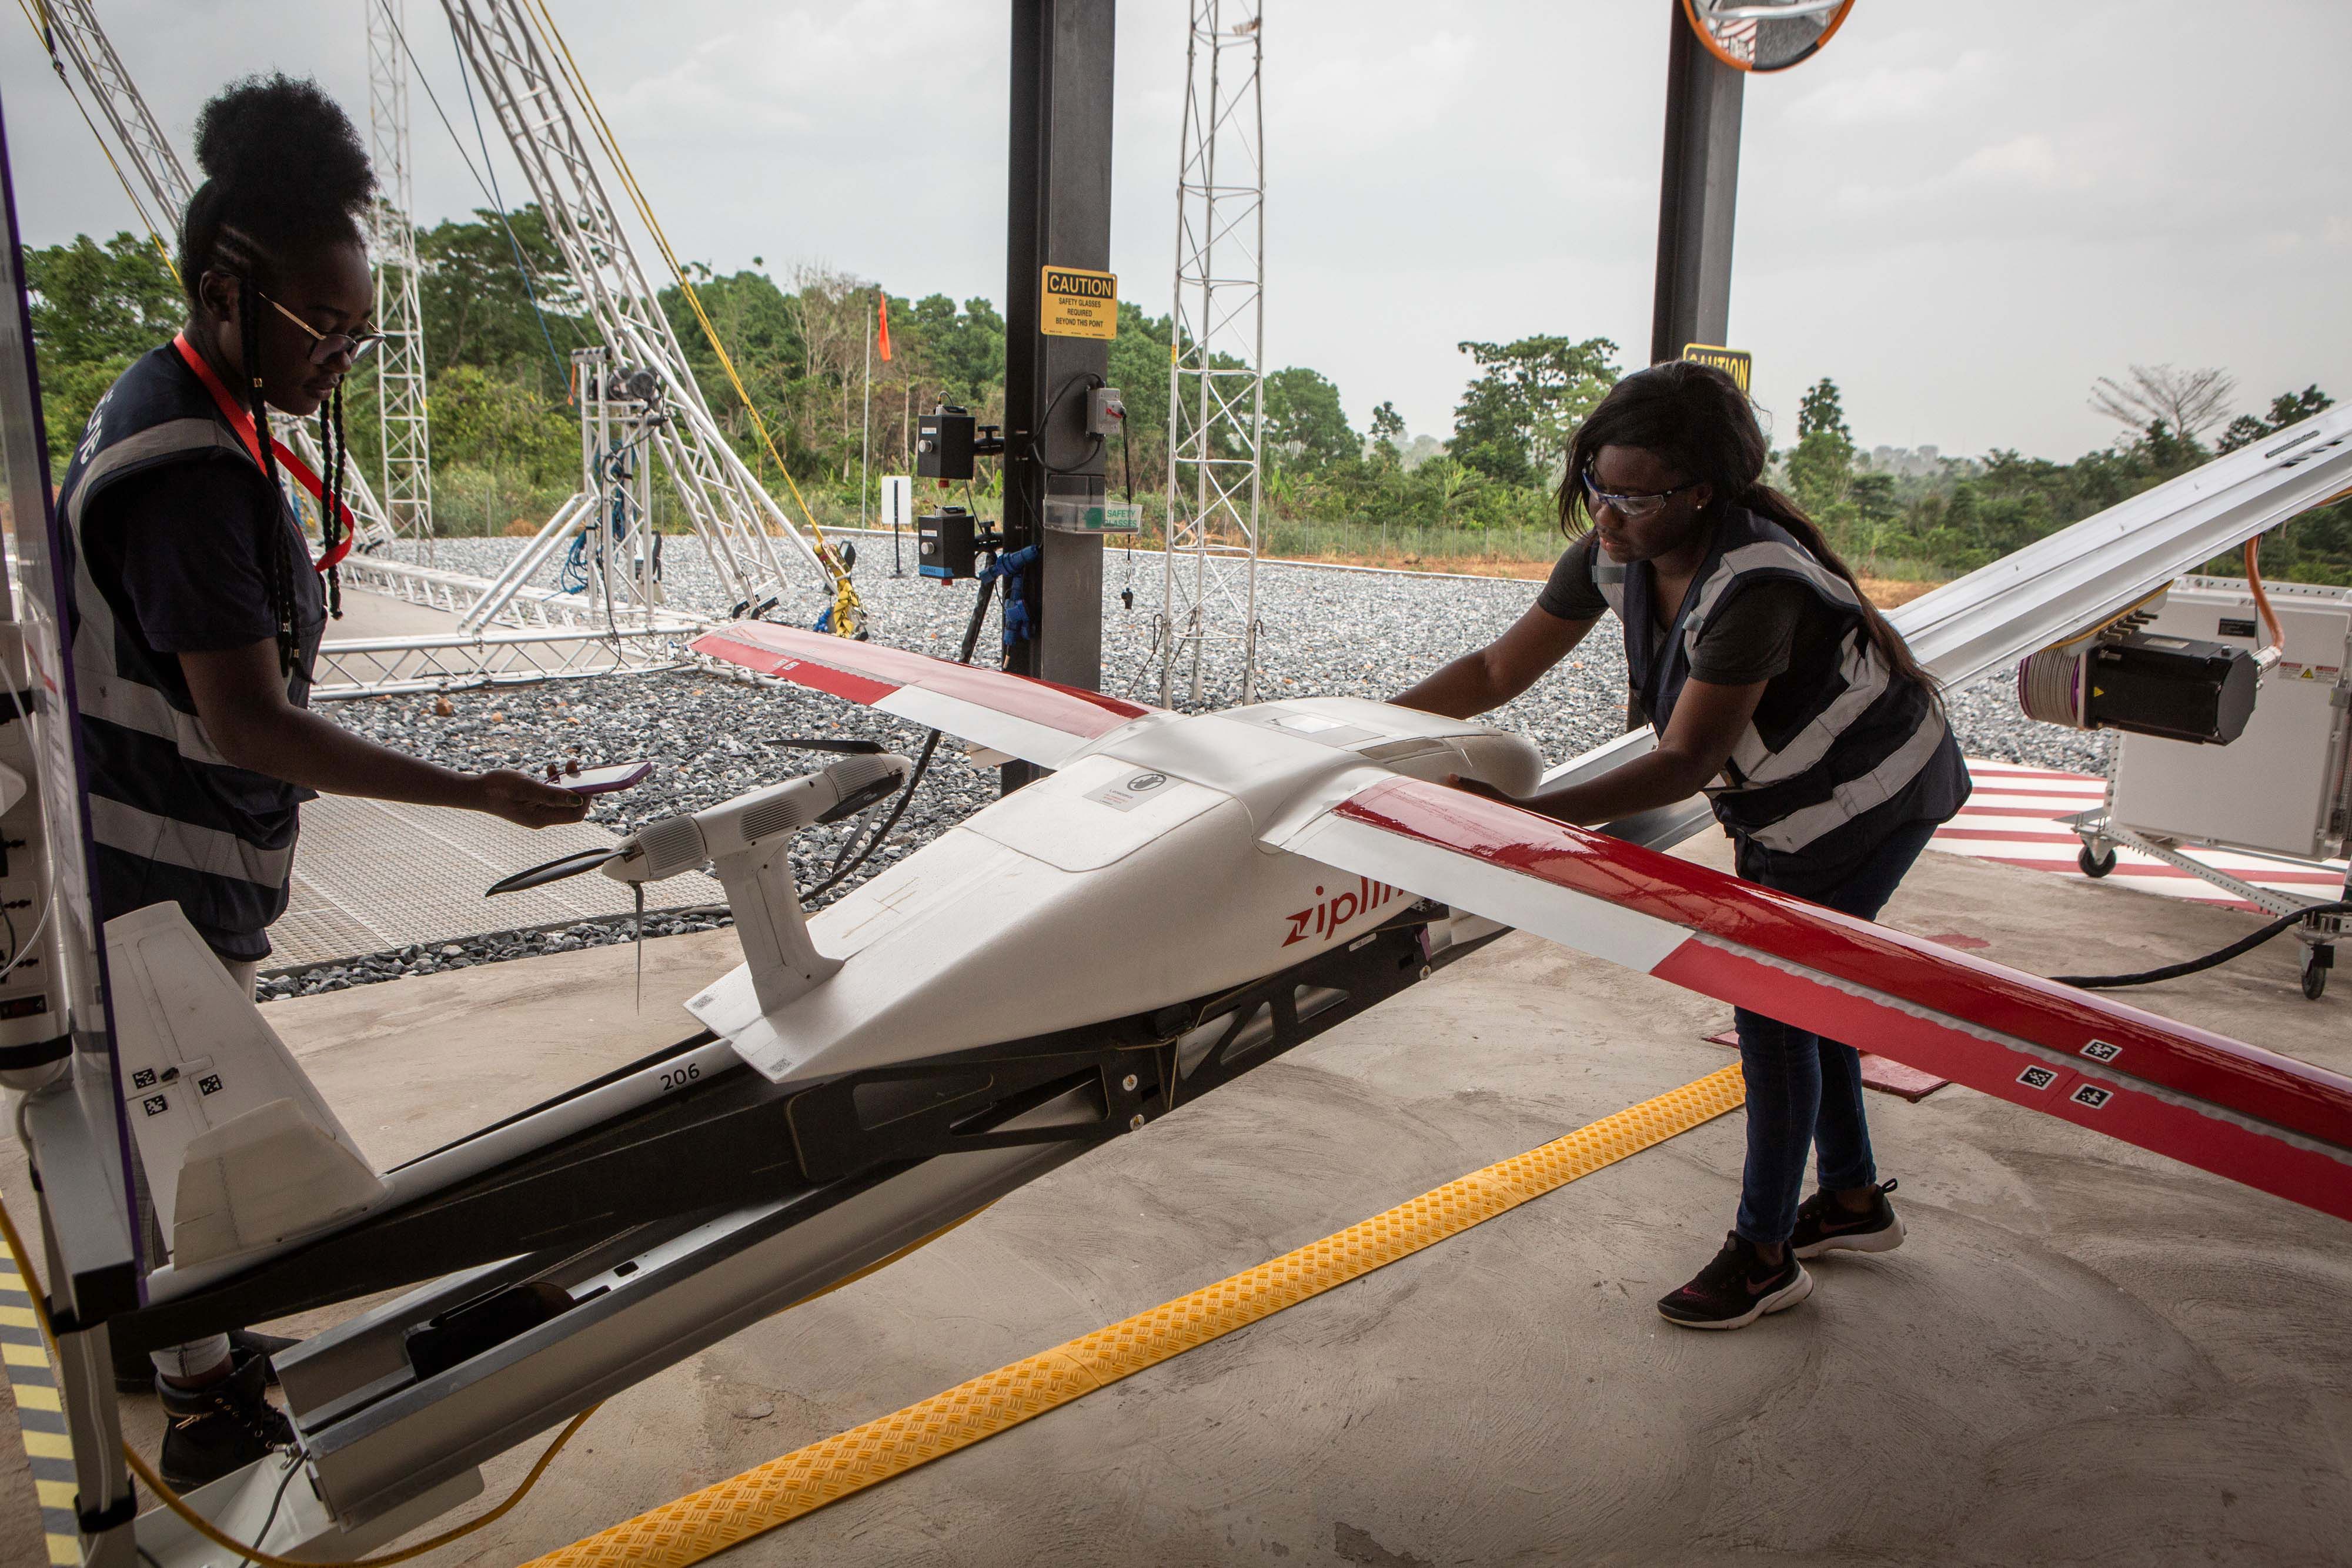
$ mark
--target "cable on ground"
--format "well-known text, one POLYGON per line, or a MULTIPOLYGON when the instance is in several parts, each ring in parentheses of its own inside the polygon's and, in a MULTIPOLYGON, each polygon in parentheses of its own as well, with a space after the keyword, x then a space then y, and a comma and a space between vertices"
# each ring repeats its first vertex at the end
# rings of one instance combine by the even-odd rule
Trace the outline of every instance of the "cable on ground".
POLYGON ((2085 989, 2121 988, 2177 978, 2206 970, 2235 958, 2315 916, 2352 914, 2352 900, 2319 904, 2275 919, 2246 936, 2200 957, 2135 974, 2102 976, 2050 976, 2054 982, 2085 989))

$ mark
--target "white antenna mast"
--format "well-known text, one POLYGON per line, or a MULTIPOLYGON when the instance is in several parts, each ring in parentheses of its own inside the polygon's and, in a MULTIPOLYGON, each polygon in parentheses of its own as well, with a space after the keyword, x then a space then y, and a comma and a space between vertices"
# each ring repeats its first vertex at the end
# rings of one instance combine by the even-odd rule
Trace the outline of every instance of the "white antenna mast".
POLYGON ((382 454, 382 496, 391 526, 400 534, 424 542, 429 557, 434 538, 425 368, 409 149, 408 73, 404 49, 404 0, 361 0, 367 22, 372 153, 380 193, 373 213, 377 328, 385 337, 376 354, 382 454))
POLYGON ((1256 605, 1263 406, 1264 177, 1259 0, 1192 0, 1187 87, 1181 150, 1170 405, 1168 508, 1161 604, 1153 630, 1161 703, 1172 705, 1180 664, 1188 668, 1191 703, 1204 700, 1204 657, 1210 643, 1239 646, 1240 702, 1254 702, 1259 624, 1256 605))

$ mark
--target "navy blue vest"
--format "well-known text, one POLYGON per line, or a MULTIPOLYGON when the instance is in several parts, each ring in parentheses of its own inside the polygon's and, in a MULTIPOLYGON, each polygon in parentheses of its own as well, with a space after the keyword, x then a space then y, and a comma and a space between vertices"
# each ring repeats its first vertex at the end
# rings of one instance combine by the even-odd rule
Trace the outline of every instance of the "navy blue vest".
MULTIPOLYGON (((194 927, 225 956, 252 960, 268 953, 266 929, 286 907, 301 802, 312 792, 226 762, 207 736, 175 657, 148 646, 120 582, 95 580, 85 530, 104 513, 104 493, 121 479, 169 464, 228 461, 251 471, 257 503, 267 505, 267 480, 197 379, 168 344, 137 360, 97 404, 58 489, 58 506, 70 561, 59 563, 72 584, 67 631, 77 675, 98 876, 95 898, 102 920, 157 903, 177 901, 194 927)), ((297 589, 303 624, 303 658, 289 683, 289 700, 307 706, 310 668, 325 620, 318 589, 306 570, 297 589)), ((282 521, 309 557, 293 512, 279 497, 282 521)))
POLYGON ((1708 795, 1718 820, 1738 837, 1769 851, 1834 861, 1859 852, 1913 814, 1906 806, 1925 802, 1928 815, 1946 816, 1968 792, 1965 768, 1939 704, 1918 683, 1895 673, 1868 636, 1859 600, 1845 579, 1825 567, 1783 528, 1745 508, 1726 507, 1675 621, 1658 636, 1654 570, 1646 560, 1618 566, 1595 548, 1594 583, 1623 622, 1631 684, 1653 728, 1663 736, 1690 674, 1690 656, 1711 621, 1744 590, 1765 580, 1799 582, 1830 612, 1835 634, 1799 643, 1791 667, 1768 682, 1754 716, 1708 795))

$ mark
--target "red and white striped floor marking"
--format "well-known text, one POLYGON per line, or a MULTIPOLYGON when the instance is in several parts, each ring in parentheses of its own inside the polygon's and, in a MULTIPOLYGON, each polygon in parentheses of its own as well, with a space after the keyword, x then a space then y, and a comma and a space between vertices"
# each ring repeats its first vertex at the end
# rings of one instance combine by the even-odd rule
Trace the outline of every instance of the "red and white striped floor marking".
MULTIPOLYGON (((2080 881, 2090 881, 2078 865, 2079 838, 2059 820, 2105 804, 2106 783, 2099 777, 1974 758, 1967 761, 1975 791, 1962 810, 1935 834, 1932 848, 2080 881)), ((2254 907, 2158 858, 2126 848, 2118 848, 2116 867, 2105 881, 2143 892, 2250 911, 2254 907)), ((2325 894, 2344 885, 2346 866, 2339 860, 2323 868, 2294 868, 2260 856, 2217 850, 2198 850, 2196 857, 2243 881, 2282 893, 2325 894)))

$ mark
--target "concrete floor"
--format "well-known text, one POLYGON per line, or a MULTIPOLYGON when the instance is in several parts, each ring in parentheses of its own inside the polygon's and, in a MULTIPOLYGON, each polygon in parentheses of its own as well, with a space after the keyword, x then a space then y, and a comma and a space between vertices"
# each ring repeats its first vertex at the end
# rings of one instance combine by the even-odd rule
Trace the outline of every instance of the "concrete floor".
MULTIPOLYGON (((2352 1507, 2352 1232, 2340 1223, 1955 1086, 1917 1103, 1872 1097, 1882 1168, 1898 1177, 1911 1239, 1895 1255, 1826 1262, 1811 1301, 1738 1334, 1695 1335, 1663 1324, 1649 1304, 1710 1255, 1735 1206, 1742 1124, 1727 1116, 1398 1264, 736 1550, 742 1564, 1312 1563, 2346 1563, 2352 1507)), ((1064 1167, 888 1270, 752 1329, 608 1403, 514 1514, 428 1562, 507 1564, 1250 1265, 1723 1064, 1721 1007, 1517 936, 1153 1127, 1064 1167)), ((597 949, 273 1005, 269 1013, 371 1155, 393 1162, 686 1030, 677 1004, 733 955, 727 932, 649 944, 644 1013, 631 1011, 628 949, 597 949)), ((2248 929, 2250 916, 1931 853, 1889 908, 1890 925, 1987 938, 1990 956, 2042 970, 2127 970, 2209 949, 2248 929)), ((2139 1004, 2337 1068, 2352 1069, 2346 998, 2304 1002, 2285 941, 2220 971, 2135 994, 2139 1004)), ((29 1496, 12 1430, 0 1440, 0 1561, 35 1563, 29 1496)), ((0 1173, 13 1212, 26 1213, 23 1162, 9 1145, 0 1173)), ((503 1497, 541 1445, 489 1467, 489 1494, 503 1497)), ((153 1401, 125 1401, 136 1438, 155 1440, 153 1401)))

